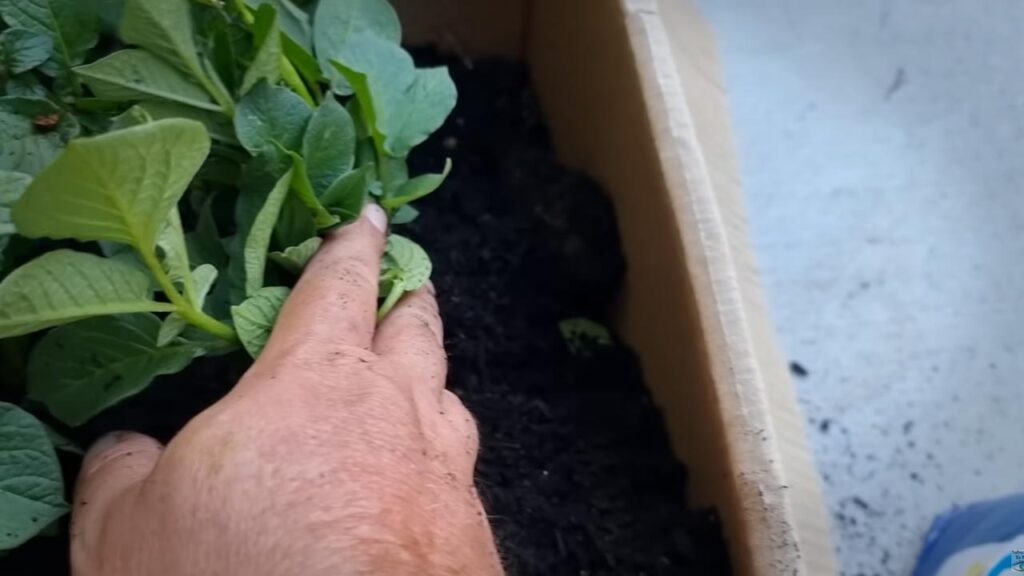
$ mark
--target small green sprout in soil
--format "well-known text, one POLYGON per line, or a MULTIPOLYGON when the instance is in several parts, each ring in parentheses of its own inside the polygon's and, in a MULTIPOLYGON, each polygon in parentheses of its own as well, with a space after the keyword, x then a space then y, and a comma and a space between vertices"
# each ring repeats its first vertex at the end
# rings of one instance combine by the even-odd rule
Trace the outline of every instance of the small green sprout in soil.
MULTIPOLYGON (((446 68, 417 68, 401 45, 401 26, 387 0, 322 0, 309 6, 289 0, 0 0, 0 127, 0 353, 5 372, 0 405, 0 553, 45 532, 68 511, 57 450, 79 450, 39 418, 74 428, 145 388, 157 377, 180 372, 198 357, 224 354, 242 348, 255 358, 262 350, 289 291, 327 232, 355 221, 368 201, 380 204, 395 225, 411 222, 419 213, 409 204, 439 188, 451 169, 450 160, 435 174, 410 175, 406 160, 411 151, 442 125, 456 103, 456 90, 446 68)), ((381 269, 381 316, 431 277, 431 259, 413 240, 392 233, 381 269)))

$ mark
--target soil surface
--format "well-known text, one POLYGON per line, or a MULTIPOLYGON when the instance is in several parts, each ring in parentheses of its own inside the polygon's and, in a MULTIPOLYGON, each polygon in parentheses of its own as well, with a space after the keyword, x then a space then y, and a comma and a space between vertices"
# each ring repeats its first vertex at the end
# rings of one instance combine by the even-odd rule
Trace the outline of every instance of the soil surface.
MULTIPOLYGON (((510 576, 730 574, 720 527, 713 512, 689 509, 685 500, 686 471, 671 455, 660 415, 645 388, 638 362, 629 348, 592 340, 573 352, 558 327, 562 320, 582 317, 606 325, 624 270, 613 210, 600 189, 585 177, 557 164, 522 65, 502 61, 464 62, 418 53, 421 64, 449 64, 460 92, 459 107, 439 133, 419 149, 412 160, 413 173, 440 170, 445 157, 452 157, 456 168, 440 191, 418 204, 422 216, 405 230, 432 254, 450 361, 449 386, 476 416, 482 436, 477 480, 510 576)), ((111 429, 135 429, 167 440, 189 419, 226 392, 245 368, 244 356, 200 360, 185 373, 158 381, 145 393, 114 408, 73 434, 82 443, 111 429)), ((0 575, 66 575, 66 540, 42 537, 0 562, 0 575)))

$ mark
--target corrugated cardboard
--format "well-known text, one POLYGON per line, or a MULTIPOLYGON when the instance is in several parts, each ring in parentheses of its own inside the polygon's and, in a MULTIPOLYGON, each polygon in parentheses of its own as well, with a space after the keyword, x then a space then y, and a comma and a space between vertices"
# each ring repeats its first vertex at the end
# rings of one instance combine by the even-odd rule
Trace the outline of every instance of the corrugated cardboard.
POLYGON ((747 239, 730 130, 712 37, 690 4, 681 0, 398 0, 410 42, 436 41, 465 55, 514 55, 526 57, 558 151, 566 162, 587 172, 604 186, 615 203, 629 266, 618 329, 641 356, 647 380, 663 412, 675 450, 691 470, 691 498, 719 509, 737 575, 830 575, 837 571, 819 480, 810 458, 795 395, 766 313, 747 239))

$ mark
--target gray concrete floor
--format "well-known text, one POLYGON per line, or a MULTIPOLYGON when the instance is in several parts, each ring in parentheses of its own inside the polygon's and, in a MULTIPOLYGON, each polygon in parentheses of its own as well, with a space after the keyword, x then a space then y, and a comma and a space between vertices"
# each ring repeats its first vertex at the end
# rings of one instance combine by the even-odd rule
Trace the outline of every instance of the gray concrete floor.
POLYGON ((754 243, 772 313, 785 350, 810 373, 796 382, 832 514, 843 573, 908 575, 932 516, 954 505, 1024 490, 1024 313, 1024 1, 1004 0, 701 0, 702 9, 718 35, 754 243))

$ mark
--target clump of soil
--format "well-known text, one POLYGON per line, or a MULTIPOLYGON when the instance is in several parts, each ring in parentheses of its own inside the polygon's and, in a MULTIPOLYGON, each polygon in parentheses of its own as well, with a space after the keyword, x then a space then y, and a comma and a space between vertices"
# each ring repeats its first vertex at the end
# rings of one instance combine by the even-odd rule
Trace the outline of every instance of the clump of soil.
MULTIPOLYGON (((510 576, 729 574, 729 564, 717 518, 712 511, 689 509, 685 500, 686 470, 672 457, 660 416, 644 386, 638 362, 628 347, 595 343, 583 354, 571 352, 559 330, 559 321, 582 316, 606 325, 624 270, 614 214, 607 198, 591 180, 557 164, 522 65, 504 61, 462 62, 420 52, 421 64, 449 64, 460 92, 459 105, 449 121, 412 159, 413 173, 440 170, 445 157, 452 157, 456 168, 440 191, 418 204, 422 216, 405 231, 424 245, 433 258, 450 362, 449 386, 476 416, 482 438, 477 480, 510 576)), ((243 355, 199 360, 184 373, 158 381, 147 392, 118 405, 73 434, 83 444, 109 430, 132 428, 168 441, 189 419, 227 392, 247 365, 243 355)), ((0 562, 0 574, 67 574, 66 538, 39 538, 0 562)))

